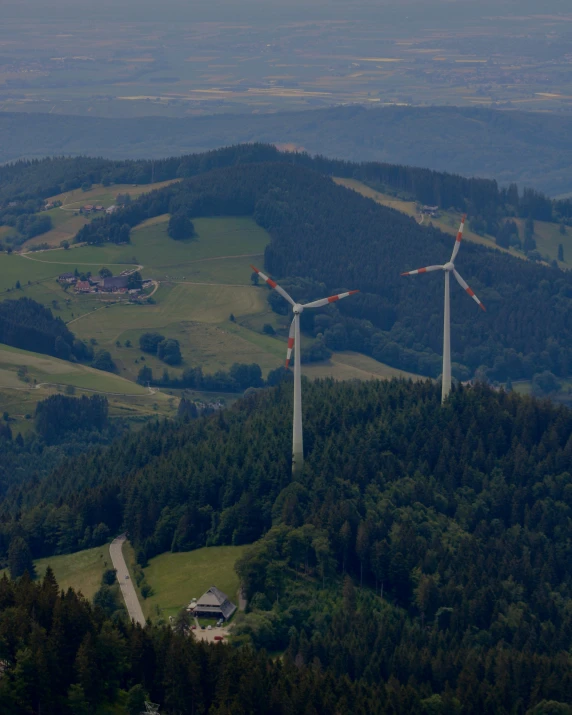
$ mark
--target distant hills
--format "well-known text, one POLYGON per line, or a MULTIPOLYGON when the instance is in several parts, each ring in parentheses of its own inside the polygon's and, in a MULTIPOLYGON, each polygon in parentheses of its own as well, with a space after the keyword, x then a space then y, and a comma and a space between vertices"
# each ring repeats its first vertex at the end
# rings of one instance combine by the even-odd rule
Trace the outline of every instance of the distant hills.
POLYGON ((390 107, 367 109, 356 105, 326 109, 253 115, 219 115, 181 119, 148 117, 139 119, 112 119, 46 114, 0 113, 0 163, 53 155, 85 155, 115 158, 154 158, 206 150, 235 143, 261 141, 344 159, 394 162, 471 175, 496 178, 502 184, 513 181, 542 190, 553 196, 572 192, 572 181, 569 170, 572 160, 572 117, 548 114, 451 107, 390 107))

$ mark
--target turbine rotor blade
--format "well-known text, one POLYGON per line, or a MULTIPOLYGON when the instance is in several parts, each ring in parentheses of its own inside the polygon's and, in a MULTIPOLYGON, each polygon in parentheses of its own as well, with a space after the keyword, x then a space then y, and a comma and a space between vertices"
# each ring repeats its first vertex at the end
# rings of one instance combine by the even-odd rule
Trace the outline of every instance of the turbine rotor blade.
POLYGON ((333 303, 341 299, 357 293, 360 290, 353 290, 351 291, 332 296, 309 303, 304 305, 304 309, 309 308, 316 308, 324 306, 328 304, 333 303))
POLYGON ((462 238, 466 217, 464 214, 462 217, 460 226, 457 235, 450 261, 453 262, 457 255, 459 250, 462 238))
POLYGON ((295 316, 291 323, 289 334, 288 342, 286 364, 285 366, 288 370, 290 362, 292 351, 294 345, 295 337, 294 339, 295 331, 295 321, 296 319, 295 316))
POLYGON ((440 265, 433 265, 435 266, 430 266, 403 273, 400 275, 403 276, 415 275, 430 272, 439 270, 443 270, 444 266, 440 265))
POLYGON ((468 285, 456 270, 454 268, 453 272, 457 281, 462 288, 468 293, 479 306, 482 310, 486 312, 486 309, 482 303, 478 298, 474 292, 468 285))
POLYGON ((263 273, 253 265, 249 266, 272 288, 275 290, 283 297, 293 306, 296 305, 294 301, 284 289, 280 287, 277 283, 263 273))

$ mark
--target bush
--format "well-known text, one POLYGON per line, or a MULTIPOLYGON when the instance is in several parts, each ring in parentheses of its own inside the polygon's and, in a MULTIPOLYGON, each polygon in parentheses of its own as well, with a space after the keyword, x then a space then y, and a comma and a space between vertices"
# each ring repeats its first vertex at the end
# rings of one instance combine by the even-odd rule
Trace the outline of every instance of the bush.
POLYGON ((96 354, 94 359, 92 363, 92 367, 104 371, 113 372, 116 370, 116 366, 109 352, 105 350, 99 350, 96 354))
POLYGON ((157 357, 170 365, 179 365, 182 361, 179 342, 175 339, 165 339, 157 345, 157 357))
POLYGON ((177 212, 171 216, 168 226, 168 235, 175 240, 184 240, 193 237, 195 232, 193 223, 191 221, 183 212, 177 212))
POLYGON ((145 333, 139 337, 139 345, 141 350, 148 353, 153 354, 157 354, 157 349, 159 344, 165 340, 164 336, 158 333, 145 333))
POLYGON ((102 580, 102 585, 112 586, 116 581, 116 569, 108 569, 103 573, 102 580))

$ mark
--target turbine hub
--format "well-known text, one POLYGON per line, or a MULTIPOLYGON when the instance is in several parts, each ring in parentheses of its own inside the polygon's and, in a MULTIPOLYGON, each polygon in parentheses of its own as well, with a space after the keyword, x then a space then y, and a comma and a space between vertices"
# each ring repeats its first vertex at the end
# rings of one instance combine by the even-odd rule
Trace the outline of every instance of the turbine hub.
POLYGON ((447 262, 443 267, 444 270, 448 272, 452 272, 454 270, 454 266, 453 262, 447 262))
POLYGON ((293 306, 293 310, 294 314, 300 314, 302 313, 304 308, 303 307, 301 304, 296 304, 293 306))

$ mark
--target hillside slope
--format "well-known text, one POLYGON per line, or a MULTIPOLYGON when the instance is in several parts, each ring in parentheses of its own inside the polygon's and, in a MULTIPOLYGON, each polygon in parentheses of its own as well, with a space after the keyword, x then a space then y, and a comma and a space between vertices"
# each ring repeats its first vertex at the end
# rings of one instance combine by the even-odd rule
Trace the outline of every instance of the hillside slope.
MULTIPOLYGON (((418 226, 415 220, 335 184, 331 179, 302 166, 267 162, 215 170, 145 196, 123 210, 83 228, 77 239, 89 242, 106 242, 119 224, 134 226, 161 213, 183 211, 193 218, 205 215, 251 215, 273 237, 265 253, 265 267, 277 278, 284 279, 298 301, 322 297, 324 289, 334 293, 358 287, 362 293, 319 316, 303 321, 302 329, 322 336, 328 349, 361 351, 396 368, 437 377, 441 370, 443 282, 438 274, 405 280, 400 275, 403 271, 448 261, 454 242, 451 237, 430 227, 418 226)), ((572 275, 465 242, 457 260, 456 266, 489 310, 482 314, 455 283, 452 287, 452 349, 457 377, 465 379, 481 367, 492 380, 527 378, 546 369, 564 377, 572 364, 572 319, 569 309, 572 275)), ((269 299, 275 311, 284 313, 284 303, 278 295, 269 299)))

